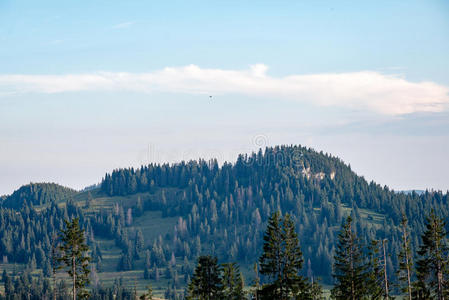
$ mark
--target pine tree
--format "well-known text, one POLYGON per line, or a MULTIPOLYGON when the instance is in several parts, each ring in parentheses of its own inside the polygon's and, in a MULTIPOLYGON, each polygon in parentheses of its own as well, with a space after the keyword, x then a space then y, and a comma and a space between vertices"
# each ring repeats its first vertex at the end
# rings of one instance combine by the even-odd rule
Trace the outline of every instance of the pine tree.
POLYGON ((57 245, 58 241, 58 237, 56 233, 53 233, 52 237, 51 248, 51 259, 52 275, 51 273, 52 278, 53 288, 53 300, 57 299, 56 278, 57 269, 59 268, 59 264, 58 257, 59 259, 59 254, 58 250, 59 248, 57 245))
POLYGON ((383 279, 384 286, 384 290, 383 288, 384 294, 384 298, 387 300, 389 300, 389 296, 390 292, 389 289, 389 285, 387 269, 387 260, 386 249, 386 245, 388 241, 387 239, 383 239, 382 241, 383 259, 383 265, 384 281, 383 279))
POLYGON ((85 204, 85 209, 89 209, 91 205, 93 199, 92 195, 90 191, 88 191, 85 204))
POLYGON ((136 232, 135 239, 134 243, 135 255, 137 259, 140 259, 140 253, 144 248, 145 244, 144 242, 144 238, 141 229, 138 229, 136 232))
POLYGON ((369 294, 371 299, 381 299, 384 294, 383 287, 382 289, 383 283, 383 270, 380 262, 379 255, 380 255, 379 250, 379 241, 373 240, 369 247, 369 252, 368 275, 368 279, 366 287, 367 289, 367 294, 369 294))
POLYGON ((264 237, 263 252, 262 256, 259 258, 260 264, 260 274, 267 276, 274 281, 270 284, 264 286, 260 294, 263 298, 282 299, 284 287, 283 286, 284 283, 282 279, 282 247, 281 224, 280 214, 277 212, 270 217, 264 237))
POLYGON ((72 295, 74 300, 78 297, 82 299, 88 297, 89 293, 84 288, 89 282, 89 278, 88 276, 90 271, 88 267, 90 259, 87 255, 88 247, 85 240, 84 234, 79 225, 79 218, 75 218, 70 222, 65 219, 65 229, 61 230, 60 238, 61 244, 59 247, 60 254, 61 256, 57 258, 59 262, 64 264, 68 269, 67 271, 72 279, 72 295))
POLYGON ((352 229, 352 218, 349 216, 346 220, 341 231, 338 236, 337 246, 334 258, 334 272, 333 277, 335 278, 336 282, 331 291, 331 296, 333 299, 344 300, 355 300, 364 299, 366 296, 366 288, 368 281, 366 272, 366 268, 364 264, 361 250, 361 246, 357 238, 352 229))
POLYGON ((142 201, 140 196, 138 196, 136 204, 136 212, 135 212, 137 216, 141 216, 142 215, 144 211, 142 201))
POLYGON ((4 279, 4 287, 5 295, 13 295, 14 291, 14 288, 13 283, 11 278, 7 275, 4 279))
POLYGON ((404 213, 401 221, 402 239, 400 252, 398 257, 399 261, 399 265, 398 276, 399 282, 403 284, 401 290, 403 293, 407 293, 409 300, 412 300, 411 272, 412 268, 412 262, 410 242, 407 226, 408 221, 404 213))
POLYGON ((222 295, 222 289, 223 291, 222 282, 220 276, 221 271, 219 266, 217 262, 217 258, 210 256, 200 256, 198 259, 198 263, 191 280, 188 286, 188 292, 187 299, 195 299, 208 300, 219 299, 222 295))
POLYGON ((243 289, 244 285, 243 279, 239 269, 239 266, 235 263, 227 263, 222 265, 222 271, 223 295, 225 299, 234 300, 240 300, 245 299, 245 294, 243 289))
POLYGON ((447 240, 447 234, 445 228, 445 223, 442 218, 438 217, 432 209, 430 216, 426 220, 426 229, 422 236, 422 243, 417 253, 420 256, 416 263, 417 281, 414 285, 414 296, 424 298, 430 295, 439 300, 445 300, 445 293, 447 289, 448 271, 449 264, 448 259, 449 250, 447 240))
POLYGON ((1 279, 3 283, 6 282, 6 278, 8 277, 6 269, 4 269, 2 274, 2 278, 1 279))
POLYGON ((277 211, 270 217, 264 237, 263 253, 259 260, 261 269, 260 273, 270 278, 271 282, 264 285, 260 294, 263 299, 288 299, 293 296, 302 297, 306 297, 307 291, 305 282, 303 278, 299 273, 302 267, 303 260, 298 238, 293 223, 288 213, 282 221, 277 211))
POLYGON ((300 248, 299 241, 293 221, 291 219, 289 214, 286 214, 283 220, 282 227, 282 238, 284 245, 283 254, 283 276, 287 289, 286 294, 288 298, 290 294, 288 290, 292 290, 292 295, 301 299, 308 297, 309 290, 303 277, 299 275, 303 264, 303 259, 302 252, 300 248))

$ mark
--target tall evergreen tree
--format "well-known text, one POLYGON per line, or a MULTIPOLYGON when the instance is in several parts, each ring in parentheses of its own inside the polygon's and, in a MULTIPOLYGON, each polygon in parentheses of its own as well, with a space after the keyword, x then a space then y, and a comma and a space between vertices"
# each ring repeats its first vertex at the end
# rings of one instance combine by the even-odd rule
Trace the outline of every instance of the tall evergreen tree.
MULTIPOLYGON (((298 236, 295 230, 294 224, 289 214, 286 214, 283 220, 282 227, 282 239, 284 244, 284 248, 282 253, 283 259, 282 261, 283 265, 283 277, 288 291, 290 289, 292 290, 291 295, 297 298, 302 299, 309 297, 309 291, 305 279, 300 275, 303 263, 303 256, 300 248, 298 236)), ((287 292, 287 299, 290 294, 291 293, 287 292)))
POLYGON ((366 298, 366 288, 368 280, 366 269, 363 259, 360 243, 352 228, 352 218, 348 216, 338 236, 337 246, 334 258, 334 272, 333 277, 335 278, 336 282, 331 291, 331 296, 333 299, 344 300, 357 300, 366 298))
POLYGON ((79 218, 75 218, 70 222, 65 219, 65 229, 62 229, 60 235, 61 245, 59 246, 60 256, 58 260, 65 265, 68 269, 67 271, 72 279, 72 296, 74 300, 78 297, 82 299, 88 297, 89 293, 85 288, 89 283, 89 276, 90 271, 88 267, 90 259, 87 255, 88 247, 85 240, 84 234, 79 225, 79 218))
POLYGON ((264 286, 260 294, 265 298, 272 297, 272 299, 282 299, 283 284, 281 266, 282 268, 282 250, 281 221, 279 212, 274 212, 268 221, 267 228, 264 236, 263 253, 259 259, 260 263, 260 273, 268 277, 274 281, 270 284, 264 286))
POLYGON ((366 287, 367 291, 367 294, 369 294, 371 299, 381 299, 384 294, 383 287, 384 283, 383 276, 383 270, 380 262, 379 255, 380 257, 379 248, 379 241, 373 240, 369 247, 369 252, 368 275, 368 279, 366 287))
POLYGON ((210 256, 200 256, 198 259, 198 263, 191 280, 188 286, 188 292, 187 299, 212 300, 221 298, 223 289, 222 282, 220 275, 221 272, 220 267, 217 262, 217 258, 210 256))
POLYGON ((428 297, 429 295, 439 300, 444 300, 447 292, 448 270, 449 264, 448 259, 449 251, 447 239, 447 234, 445 228, 445 223, 442 218, 438 217, 433 210, 432 210, 429 216, 426 220, 426 229, 422 236, 422 243, 417 253, 420 256, 416 263, 417 279, 414 288, 416 297, 428 297))
POLYGON ((299 273, 302 267, 303 260, 298 238, 292 221, 288 213, 282 221, 278 211, 270 217, 264 237, 263 253, 259 260, 261 269, 260 270, 261 274, 270 278, 271 282, 264 285, 260 294, 263 299, 280 299, 278 300, 288 299, 293 296, 300 296, 305 297, 307 291, 305 281, 299 273))
POLYGON ((222 265, 222 272, 223 294, 223 298, 231 300, 241 300, 245 299, 244 286, 243 278, 240 272, 239 267, 236 263, 227 263, 222 265))
POLYGON ((411 254, 412 254, 410 243, 410 240, 408 232, 408 221, 404 213, 401 222, 402 239, 401 246, 398 258, 399 262, 398 277, 402 292, 407 294, 408 299, 412 300, 412 288, 411 284, 412 258, 411 254))
POLYGON ((384 278, 383 283, 384 289, 383 287, 384 294, 384 298, 387 300, 389 300, 390 291, 389 288, 389 283, 387 269, 387 263, 386 246, 388 241, 387 239, 383 239, 382 241, 383 259, 383 268, 384 278))

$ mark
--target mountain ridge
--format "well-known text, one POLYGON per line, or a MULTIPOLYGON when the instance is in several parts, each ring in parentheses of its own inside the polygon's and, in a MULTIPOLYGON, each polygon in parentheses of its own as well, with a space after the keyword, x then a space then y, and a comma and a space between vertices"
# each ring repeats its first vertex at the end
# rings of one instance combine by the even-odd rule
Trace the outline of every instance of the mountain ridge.
MULTIPOLYGON (((105 175, 99 187, 78 192, 45 203, 46 210, 33 214, 31 208, 15 207, 16 213, 12 213, 4 206, 1 211, 8 222, 0 224, 5 236, 18 236, 12 246, 1 239, 0 248, 10 261, 30 264, 36 256, 36 267, 44 269, 46 260, 42 258, 41 248, 46 252, 50 250, 49 238, 43 232, 56 230, 64 218, 79 216, 92 252, 92 260, 101 279, 122 276, 137 280, 142 288, 149 279, 155 287, 161 287, 169 282, 181 287, 191 274, 193 265, 199 254, 216 254, 221 261, 237 261, 247 278, 252 278, 251 266, 260 254, 264 230, 268 219, 274 211, 290 214, 296 227, 307 266, 303 271, 322 278, 324 283, 332 284, 331 270, 336 239, 342 220, 349 215, 353 217, 355 229, 364 243, 374 239, 389 239, 389 275, 396 268, 400 237, 399 223, 404 212, 410 221, 412 247, 416 250, 427 212, 434 209, 443 216, 448 216, 449 195, 434 191, 426 191, 421 194, 396 192, 359 176, 339 158, 306 147, 290 145, 271 147, 249 154, 239 155, 235 162, 221 165, 215 160, 196 160, 171 164, 151 164, 137 168, 116 169, 105 175), (35 220, 36 236, 44 234, 39 240, 45 241, 40 245, 33 237, 27 238, 26 229, 11 231, 14 226, 22 226, 21 215, 26 219, 35 220), (46 219, 51 219, 52 229, 44 229, 46 219), (25 238, 23 247, 20 241, 21 234, 25 238)), ((27 199, 26 204, 35 204, 27 199)))

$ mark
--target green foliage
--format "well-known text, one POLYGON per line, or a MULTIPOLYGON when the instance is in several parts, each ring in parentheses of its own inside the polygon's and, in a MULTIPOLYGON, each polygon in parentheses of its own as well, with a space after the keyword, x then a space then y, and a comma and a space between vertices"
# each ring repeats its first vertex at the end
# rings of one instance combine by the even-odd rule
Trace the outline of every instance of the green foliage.
POLYGON ((3 201, 2 206, 3 207, 18 209, 20 209, 23 205, 30 206, 30 205, 37 206, 57 201, 63 199, 69 200, 68 199, 76 194, 75 190, 53 183, 31 183, 21 187, 3 201))
POLYGON ((375 240, 370 243, 368 250, 369 258, 367 271, 366 290, 366 294, 370 294, 370 299, 383 299, 385 294, 384 289, 384 277, 383 268, 380 261, 380 245, 379 241, 375 240))
MULTIPOLYGON (((234 261, 240 264, 244 273, 262 255, 264 230, 272 213, 278 211, 283 215, 289 214, 299 237, 303 257, 310 262, 310 278, 321 278, 325 284, 332 284, 331 274, 339 226, 349 213, 353 218, 353 228, 360 240, 367 244, 372 240, 388 238, 390 255, 388 259, 389 274, 399 267, 402 240, 401 217, 403 212, 409 220, 409 237, 411 257, 415 256, 424 229, 425 215, 432 207, 443 216, 449 216, 449 194, 431 191, 416 193, 397 193, 358 176, 338 158, 300 146, 280 146, 265 149, 253 154, 239 156, 235 163, 226 163, 221 166, 214 160, 181 162, 177 164, 151 164, 140 168, 118 169, 105 176, 100 188, 82 192, 57 192, 39 193, 37 188, 23 187, 6 203, 0 207, 0 260, 8 262, 7 266, 17 265, 16 276, 24 266, 35 266, 34 275, 42 270, 48 275, 51 250, 51 236, 64 226, 64 220, 78 217, 80 226, 86 229, 86 242, 92 250, 92 261, 96 264, 100 281, 110 287, 114 276, 138 277, 140 287, 144 284, 143 277, 149 278, 157 292, 171 283, 177 277, 180 285, 189 281, 194 263, 201 253, 207 252, 217 256, 220 261, 234 261), (170 264, 173 254, 177 265, 170 264), (119 266, 122 274, 114 273, 119 266), (143 247, 139 230, 144 238, 143 247), (147 260, 146 249, 150 253, 147 260), (125 259, 119 264, 121 256, 125 259)), ((362 249, 363 254, 367 258, 368 250, 362 249)), ((263 275, 261 283, 267 283, 263 275)))
POLYGON ((72 288, 72 293, 75 300, 75 295, 81 299, 86 298, 90 295, 85 288, 89 283, 89 276, 90 271, 88 267, 90 259, 87 255, 88 247, 85 240, 84 233, 80 227, 78 218, 74 218, 71 222, 65 220, 65 228, 61 230, 60 239, 61 243, 59 247, 60 255, 58 259, 59 262, 64 264, 67 269, 67 272, 72 279, 73 283, 72 288))
MULTIPOLYGON (((310 285, 310 290, 308 298, 311 300, 325 300, 323 289, 321 285, 317 282, 313 281, 310 285)), ((306 298, 297 297, 296 299, 301 300, 299 299, 304 299, 306 298)))
POLYGON ((397 274, 400 288, 401 292, 406 293, 409 299, 410 300, 412 299, 412 293, 411 280, 413 264, 412 259, 412 252, 410 243, 410 239, 408 229, 408 220, 404 214, 401 223, 402 237, 401 246, 398 258, 399 262, 397 274))
POLYGON ((301 295, 304 297, 307 293, 305 281, 299 274, 302 267, 303 260, 298 238, 292 221, 288 213, 282 220, 278 211, 270 217, 264 237, 263 253, 259 260, 261 268, 260 273, 270 279, 270 283, 264 284, 260 293, 263 299, 287 299, 301 295))
POLYGON ((188 292, 187 299, 211 300, 218 299, 222 298, 223 287, 221 277, 221 269, 217 262, 218 261, 216 257, 208 256, 200 256, 198 259, 198 263, 188 287, 188 292))
POLYGON ((25 272, 16 278, 6 275, 4 279, 4 298, 0 293, 0 299, 10 300, 23 299, 50 299, 52 295, 53 291, 50 284, 49 280, 41 278, 37 280, 33 280, 31 273, 25 272))
POLYGON ((354 225, 362 241, 376 240, 387 238, 392 251, 391 260, 392 266, 397 267, 401 236, 400 225, 402 210, 411 221, 410 228, 415 229, 410 232, 411 249, 417 249, 418 236, 422 233, 424 218, 422 212, 429 211, 433 207, 445 215, 449 215, 449 195, 440 192, 408 193, 397 193, 358 176, 338 158, 300 146, 277 146, 249 155, 241 155, 234 164, 227 163, 220 167, 215 160, 182 162, 173 165, 163 164, 152 164, 136 169, 120 169, 106 175, 101 186, 102 192, 111 196, 136 195, 135 208, 140 200, 144 210, 161 210, 164 217, 181 217, 184 223, 175 228, 176 241, 171 250, 179 257, 187 256, 191 262, 205 249, 212 247, 221 260, 236 261, 245 265, 254 263, 255 254, 259 255, 263 242, 263 229, 272 213, 276 211, 290 214, 301 238, 301 246, 304 257, 311 260, 314 276, 321 277, 325 283, 331 283, 331 269, 337 233, 335 229, 353 209, 354 225), (135 180, 138 188, 132 187, 135 180))
POLYGON ((432 210, 429 217, 426 218, 426 229, 422 236, 422 244, 417 252, 419 256, 418 260, 416 262, 417 279, 414 285, 414 295, 417 297, 426 297, 430 296, 439 300, 442 300, 448 292, 449 285, 448 284, 449 274, 448 270, 449 264, 449 250, 444 220, 436 215, 434 211, 432 210))
POLYGON ((235 263, 226 263, 222 265, 222 274, 223 294, 223 298, 231 300, 241 300, 245 299, 244 284, 242 274, 240 273, 239 266, 235 263))
POLYGON ((344 300, 350 299, 354 300, 365 299, 368 293, 366 288, 368 283, 367 268, 363 260, 362 246, 352 228, 352 218, 349 216, 346 220, 338 236, 338 240, 334 258, 334 277, 336 282, 331 291, 331 295, 333 299, 344 300))

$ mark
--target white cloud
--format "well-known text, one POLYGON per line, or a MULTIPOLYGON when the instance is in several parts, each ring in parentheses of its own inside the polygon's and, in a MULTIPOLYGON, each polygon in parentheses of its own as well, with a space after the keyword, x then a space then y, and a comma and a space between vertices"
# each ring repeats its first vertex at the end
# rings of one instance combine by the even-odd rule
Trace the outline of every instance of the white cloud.
POLYGON ((398 115, 417 112, 439 112, 449 108, 449 88, 432 82, 411 82, 398 76, 384 74, 372 71, 366 71, 343 73, 328 73, 304 75, 293 75, 282 77, 274 77, 267 75, 267 66, 260 64, 251 67, 247 70, 204 69, 194 65, 182 67, 165 68, 161 70, 146 73, 102 72, 86 74, 51 75, 0 75, 0 95, 9 95, 13 93, 53 93, 87 91, 129 91, 149 93, 154 92, 168 92, 198 94, 241 94, 262 97, 267 97, 306 102, 321 106, 332 106, 360 110, 366 110, 391 115, 398 115))

